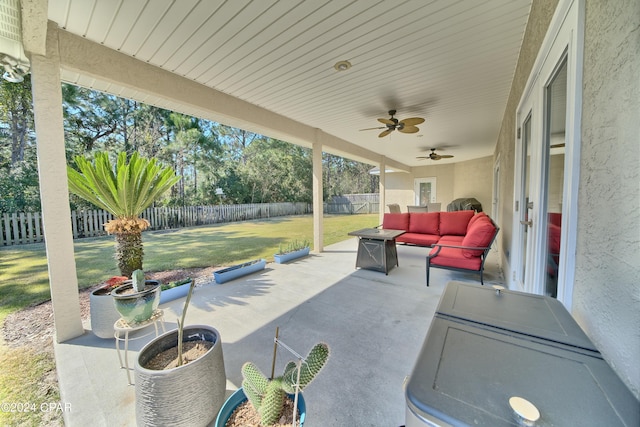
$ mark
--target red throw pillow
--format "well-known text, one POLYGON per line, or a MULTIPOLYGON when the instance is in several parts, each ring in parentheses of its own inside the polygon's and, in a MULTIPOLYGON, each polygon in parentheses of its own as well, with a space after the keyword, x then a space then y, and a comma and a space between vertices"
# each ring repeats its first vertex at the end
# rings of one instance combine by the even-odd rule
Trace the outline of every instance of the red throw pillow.
POLYGON ((474 211, 468 210, 463 211, 440 212, 440 225, 439 230, 441 236, 448 235, 465 235, 467 231, 467 227, 470 220, 474 213, 474 211))
POLYGON ((473 224, 478 220, 481 218, 487 217, 486 213, 482 212, 480 212, 476 214, 472 216, 472 217, 469 221, 467 228, 467 232, 473 224))
POLYGON ((409 223, 409 213, 385 213, 383 220, 383 229, 390 229, 407 231, 409 223))
POLYGON ((410 213, 409 222, 409 232, 412 233, 439 235, 439 220, 440 212, 432 212, 430 213, 410 213))
MULTIPOLYGON (((481 247, 486 247, 490 244, 496 229, 489 219, 487 218, 478 220, 473 224, 463 240, 460 246, 481 247)), ((479 257, 483 252, 483 250, 475 250, 463 249, 463 255, 467 258, 479 257)))

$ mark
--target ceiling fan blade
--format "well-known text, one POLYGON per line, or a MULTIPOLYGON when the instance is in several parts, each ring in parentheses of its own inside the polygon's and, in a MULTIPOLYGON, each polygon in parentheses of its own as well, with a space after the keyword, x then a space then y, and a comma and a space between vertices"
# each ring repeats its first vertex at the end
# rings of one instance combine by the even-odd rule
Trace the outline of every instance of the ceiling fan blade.
POLYGON ((452 158, 455 156, 451 155, 438 155, 438 156, 440 159, 445 158, 452 158))
POLYGON ((376 130, 381 129, 385 129, 388 127, 384 126, 386 127, 375 127, 371 128, 361 129, 359 131, 376 130))
POLYGON ((558 144, 550 145, 550 148, 558 148, 565 147, 565 143, 560 143, 558 144))
POLYGON ((431 158, 428 156, 417 156, 416 159, 420 160, 424 160, 429 159, 431 158))
POLYGON ((399 131, 403 133, 407 133, 412 134, 410 133, 415 133, 419 132, 419 128, 415 126, 409 126, 405 125, 404 127, 398 129, 399 131))
POLYGON ((396 124, 393 120, 384 118, 378 118, 377 120, 382 123, 388 125, 396 125, 396 124))
POLYGON ((422 123, 426 120, 424 118, 420 118, 414 117, 416 118, 409 118, 401 120, 400 119, 400 123, 404 123, 405 126, 414 126, 422 123))
POLYGON ((390 134, 393 130, 392 129, 388 129, 384 131, 379 134, 379 137, 382 138, 390 134))

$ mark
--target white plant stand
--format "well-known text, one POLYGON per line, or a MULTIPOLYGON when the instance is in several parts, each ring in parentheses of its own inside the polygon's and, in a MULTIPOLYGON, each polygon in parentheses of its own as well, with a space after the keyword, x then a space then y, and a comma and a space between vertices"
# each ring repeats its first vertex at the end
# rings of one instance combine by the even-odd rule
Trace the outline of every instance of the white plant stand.
MULTIPOLYGON (((148 320, 138 323, 129 324, 121 318, 116 321, 114 325, 116 349, 120 363, 120 367, 126 369, 128 384, 132 385, 128 360, 128 351, 129 335, 131 332, 138 331, 153 325, 154 327, 156 338, 159 334, 158 325, 159 322, 163 332, 166 332, 164 322, 164 311, 158 308, 148 320), (124 341, 124 365, 120 350, 120 341, 124 341), (123 333, 125 337, 121 337, 123 333)), ((137 339, 145 337, 152 333, 153 331, 147 333, 130 339, 137 339)))

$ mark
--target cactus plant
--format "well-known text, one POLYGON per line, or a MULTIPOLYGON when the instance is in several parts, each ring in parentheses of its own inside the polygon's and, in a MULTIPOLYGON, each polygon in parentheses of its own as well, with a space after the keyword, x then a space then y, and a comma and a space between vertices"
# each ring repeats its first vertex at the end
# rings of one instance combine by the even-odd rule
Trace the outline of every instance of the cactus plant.
POLYGON ((145 276, 143 270, 137 269, 139 270, 135 270, 132 274, 132 281, 133 287, 136 292, 141 292, 144 290, 145 286, 145 276))
MULTIPOLYGON (((242 368, 243 381, 242 385, 244 392, 251 404, 261 417, 261 425, 266 426, 276 423, 281 418, 287 393, 292 394, 296 392, 296 383, 298 376, 298 365, 294 362, 290 362, 286 365, 282 376, 269 380, 253 362, 246 362, 242 368)), ((318 343, 311 350, 301 364, 300 372, 299 391, 303 390, 317 375, 327 362, 330 352, 328 344, 318 343)))

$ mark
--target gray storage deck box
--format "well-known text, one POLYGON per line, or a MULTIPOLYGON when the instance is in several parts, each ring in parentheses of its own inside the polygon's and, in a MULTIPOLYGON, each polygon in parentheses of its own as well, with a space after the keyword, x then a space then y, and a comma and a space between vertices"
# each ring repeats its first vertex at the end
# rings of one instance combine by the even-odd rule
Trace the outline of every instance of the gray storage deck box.
POLYGON ((536 426, 640 426, 640 404, 603 359, 598 351, 560 303, 552 298, 510 291, 497 292, 491 288, 451 282, 443 295, 427 337, 406 387, 407 412, 406 427, 430 425, 475 426, 516 426, 516 419, 509 404, 509 397, 521 397, 533 403, 541 414, 536 426))

